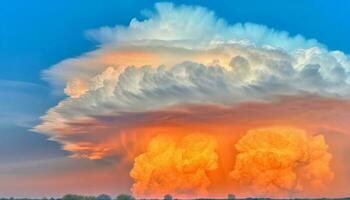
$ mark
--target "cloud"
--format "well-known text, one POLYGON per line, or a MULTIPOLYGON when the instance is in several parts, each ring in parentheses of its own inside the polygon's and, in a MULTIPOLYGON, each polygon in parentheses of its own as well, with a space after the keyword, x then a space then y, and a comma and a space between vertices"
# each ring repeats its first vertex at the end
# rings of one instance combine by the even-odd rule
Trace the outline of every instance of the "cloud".
POLYGON ((278 196, 282 197, 294 192, 327 189, 327 185, 333 179, 334 174, 330 168, 330 163, 332 156, 328 151, 328 147, 322 135, 308 137, 305 131, 296 128, 274 127, 250 130, 237 142, 235 146, 238 151, 234 170, 230 173, 231 177, 241 184, 248 188, 252 189, 260 196, 268 196, 272 194, 278 196))
POLYGON ((153 138, 148 147, 146 152, 136 157, 134 166, 130 173, 135 182, 132 188, 133 193, 139 197, 153 197, 157 196, 161 197, 165 194, 176 194, 177 196, 188 197, 208 194, 207 188, 211 184, 207 173, 216 169, 217 168, 218 156, 215 150, 217 145, 214 139, 204 135, 198 134, 193 134, 185 137, 178 141, 174 140, 172 137, 160 136, 153 138))
POLYGON ((205 8, 197 6, 176 6, 170 3, 156 3, 154 11, 144 12, 147 18, 142 21, 136 19, 132 19, 128 27, 120 26, 112 27, 104 27, 97 30, 88 31, 87 35, 103 44, 118 43, 132 43, 142 41, 153 41, 164 42, 173 46, 192 48, 208 48, 210 43, 235 42, 244 42, 255 45, 259 47, 266 46, 273 46, 287 50, 292 50, 300 48, 307 48, 317 46, 323 46, 315 40, 307 40, 300 35, 291 38, 288 33, 284 31, 278 31, 266 27, 266 26, 248 23, 242 24, 229 25, 225 20, 216 16, 215 13, 205 8))
MULTIPOLYGON (((214 49, 225 44, 233 44, 266 49, 277 49, 283 52, 291 53, 301 49, 319 48, 325 50, 325 54, 328 54, 323 45, 312 39, 308 40, 299 35, 292 37, 285 31, 276 31, 265 26, 250 23, 230 25, 223 19, 216 17, 214 13, 202 7, 190 6, 177 6, 167 3, 157 3, 154 12, 148 12, 147 18, 143 22, 133 18, 128 26, 105 27, 95 30, 87 31, 89 37, 101 42, 101 46, 96 50, 85 54, 79 57, 65 60, 57 64, 50 69, 43 72, 44 79, 50 81, 53 85, 65 87, 67 81, 73 81, 78 78, 84 80, 89 79, 110 66, 118 69, 130 66, 136 66, 151 65, 157 67, 162 64, 167 65, 173 65, 188 60, 195 60, 200 63, 206 61, 195 57, 201 55, 207 57, 206 51, 214 49)), ((347 57, 340 52, 334 51, 329 58, 334 60, 332 63, 342 62, 341 66, 347 65, 347 72, 349 67, 347 57)), ((214 59, 220 59, 220 56, 212 56, 210 62, 214 59)), ((313 52, 309 52, 311 57, 313 52)))
MULTIPOLYGON (((55 107, 49 110, 43 118, 43 123, 35 129, 39 131, 49 133, 56 127, 65 127, 66 123, 78 118, 122 112, 136 112, 162 109, 170 106, 192 104, 212 104, 229 105, 241 102, 254 100, 269 101, 284 95, 297 95, 310 94, 328 97, 338 97, 346 99, 350 96, 350 86, 347 82, 347 76, 343 68, 337 65, 331 70, 325 64, 323 68, 320 64, 311 63, 301 66, 296 66, 287 59, 276 60, 269 57, 269 51, 256 53, 245 58, 240 55, 230 59, 231 68, 228 69, 219 65, 209 66, 188 61, 169 67, 165 66, 153 67, 149 66, 139 67, 127 67, 121 72, 111 67, 90 79, 88 83, 89 87, 82 90, 80 83, 68 83, 66 90, 70 92, 72 96, 62 101, 55 107), (337 70, 342 68, 338 74, 332 72, 337 70)), ((301 54, 306 52, 297 52, 301 54)))
MULTIPOLYGON (((230 25, 205 8, 193 6, 178 6, 167 4, 156 4, 156 8, 143 22, 133 19, 127 27, 117 26, 113 28, 106 27, 88 32, 88 34, 101 42, 101 46, 96 50, 75 58, 65 60, 44 71, 44 78, 53 84, 65 86, 64 90, 68 97, 52 108, 42 118, 42 123, 34 127, 35 131, 44 133, 64 144, 65 148, 74 152, 82 151, 95 142, 80 143, 62 140, 68 131, 72 134, 74 125, 88 121, 95 116, 113 116, 121 120, 126 113, 142 113, 150 111, 158 111, 169 107, 193 104, 212 104, 228 106, 248 101, 274 101, 284 95, 302 95, 309 94, 321 96, 346 99, 350 98, 350 59, 341 51, 329 51, 314 40, 307 40, 300 36, 291 37, 285 32, 279 32, 261 25, 247 24, 230 25)), ((84 135, 89 135, 89 131, 85 131, 84 135)), ((100 150, 100 153, 108 150, 100 150)))
MULTIPOLYGON (((222 132, 228 135, 227 137, 237 137, 248 129, 256 127, 281 125, 288 126, 299 127, 312 132, 323 133, 328 131, 346 133, 350 132, 348 125, 350 102, 331 98, 324 98, 308 96, 302 97, 282 97, 276 101, 268 102, 245 102, 239 103, 229 106, 195 104, 170 107, 160 110, 113 113, 100 115, 96 114, 88 117, 75 118, 70 121, 65 123, 63 127, 58 124, 49 126, 52 139, 57 141, 62 144, 65 149, 71 152, 76 157, 83 157, 91 159, 102 159, 116 161, 125 161, 130 162, 137 154, 141 152, 151 137, 159 133, 168 132, 167 128, 179 127, 180 128, 188 129, 190 133, 197 131, 207 133, 218 134, 219 127, 226 127, 229 129, 222 132)), ((187 133, 181 129, 177 134, 187 133)))
POLYGON ((154 11, 146 12, 146 19, 142 20, 132 19, 128 26, 105 27, 87 32, 87 36, 100 42, 96 50, 84 54, 78 57, 64 60, 43 72, 43 78, 51 83, 55 89, 65 93, 66 97, 42 116, 42 122, 33 128, 34 131, 46 134, 53 140, 58 142, 75 157, 84 157, 94 160, 123 161, 130 162, 135 156, 144 151, 154 134, 178 131, 180 135, 197 131, 219 136, 218 129, 235 141, 248 129, 274 125, 282 125, 300 127, 312 133, 317 133, 329 130, 341 132, 349 132, 348 123, 350 88, 350 61, 348 56, 340 51, 332 51, 313 39, 306 39, 300 35, 290 36, 286 31, 279 31, 260 25, 247 23, 231 25, 208 9, 196 6, 178 6, 168 3, 156 4, 154 11))

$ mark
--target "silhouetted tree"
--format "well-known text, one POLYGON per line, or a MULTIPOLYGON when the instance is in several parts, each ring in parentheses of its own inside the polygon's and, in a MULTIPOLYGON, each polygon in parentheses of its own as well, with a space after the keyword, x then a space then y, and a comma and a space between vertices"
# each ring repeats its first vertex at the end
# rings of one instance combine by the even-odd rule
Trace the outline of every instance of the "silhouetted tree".
POLYGON ((92 196, 88 196, 76 195, 72 194, 68 194, 66 195, 61 199, 64 200, 96 200, 96 197, 92 196))
POLYGON ((164 197, 164 200, 172 200, 173 199, 171 195, 170 194, 166 194, 164 197))
POLYGON ((117 196, 116 200, 134 200, 136 199, 132 196, 128 194, 121 194, 117 196))
POLYGON ((101 194, 97 196, 96 199, 97 200, 111 200, 111 197, 109 195, 105 194, 101 194))
POLYGON ((228 194, 227 198, 230 200, 231 200, 235 199, 235 195, 233 194, 228 194))
POLYGON ((62 200, 81 200, 84 198, 82 196, 71 194, 67 194, 63 196, 62 200))

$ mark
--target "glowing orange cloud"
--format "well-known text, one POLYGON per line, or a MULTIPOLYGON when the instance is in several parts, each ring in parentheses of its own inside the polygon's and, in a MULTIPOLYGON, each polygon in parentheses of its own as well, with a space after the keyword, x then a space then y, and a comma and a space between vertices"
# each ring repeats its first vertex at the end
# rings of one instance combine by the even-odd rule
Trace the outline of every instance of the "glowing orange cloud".
POLYGON ((233 179, 243 185, 247 188, 252 189, 254 193, 260 196, 289 196, 296 192, 318 189, 322 189, 326 188, 328 183, 333 179, 333 173, 330 168, 331 154, 327 151, 328 147, 326 144, 322 135, 314 136, 307 136, 305 131, 293 128, 282 128, 275 127, 271 128, 266 128, 249 130, 245 136, 241 138, 235 146, 238 152, 234 169, 230 174, 233 179))
POLYGON ((179 140, 176 140, 167 136, 159 136, 152 139, 148 147, 146 152, 136 157, 134 166, 130 174, 135 181, 132 190, 135 195, 139 197, 159 197, 165 194, 175 194, 179 197, 194 196, 202 196, 207 194, 207 189, 210 184, 210 180, 206 173, 217 168, 217 161, 218 157, 215 151, 216 147, 216 143, 214 139, 208 136, 197 134, 193 135, 189 135, 179 140))
MULTIPOLYGON (((329 191, 329 185, 335 176, 331 168, 332 155, 328 152, 328 147, 322 135, 314 136, 301 129, 288 127, 272 127, 252 129, 240 138, 233 134, 228 134, 231 130, 221 127, 212 128, 203 126, 202 130, 198 127, 192 127, 207 135, 191 134, 191 128, 185 126, 181 128, 168 128, 148 129, 162 134, 156 136, 151 139, 145 152, 136 156, 130 176, 135 180, 131 190, 136 197, 160 197, 166 194, 171 194, 177 197, 220 197, 224 194, 233 193, 239 196, 264 196, 273 197, 312 196, 316 194, 321 194, 318 190, 329 191), (219 133, 214 134, 215 130, 219 133)), ((239 130, 232 127, 231 132, 239 130)))
MULTIPOLYGON (((140 197, 160 197, 167 193, 177 196, 204 197, 225 197, 229 192, 241 197, 248 197, 254 195, 293 197, 312 197, 326 195, 334 197, 347 194, 349 182, 349 164, 347 158, 349 135, 347 134, 350 130, 348 124, 350 104, 346 101, 308 96, 309 97, 284 97, 274 102, 248 102, 232 106, 204 105, 174 106, 165 110, 139 113, 122 113, 122 115, 98 116, 94 118, 71 121, 69 127, 57 131, 65 132, 59 138, 67 142, 63 149, 70 151, 74 157, 81 157, 97 160, 101 159, 114 162, 117 167, 116 174, 128 174, 132 171, 129 182, 134 181, 133 192, 140 197), (177 155, 180 149, 184 149, 184 138, 195 133, 201 133, 215 141, 218 145, 213 151, 217 156, 216 163, 218 167, 206 171, 205 178, 210 181, 205 184, 205 192, 199 192, 198 185, 187 185, 187 194, 180 186, 185 187, 184 179, 179 181, 174 181, 170 184, 166 180, 158 181, 155 173, 148 177, 142 176, 151 171, 165 170, 159 174, 170 172, 165 176, 176 177, 182 177, 181 171, 167 170, 164 169, 173 165, 172 160, 162 163, 156 159, 163 159, 166 151, 173 152, 166 154, 172 156, 177 155), (240 168, 238 163, 245 163, 238 159, 247 152, 254 152, 261 153, 259 143, 270 145, 264 151, 280 148, 277 144, 269 143, 269 135, 277 141, 286 141, 295 138, 294 146, 281 145, 282 156, 290 161, 286 164, 294 166, 283 171, 280 167, 274 172, 291 176, 279 181, 279 185, 276 190, 266 190, 262 185, 256 185, 258 178, 252 174, 248 175, 251 182, 246 183, 240 168), (247 133, 259 132, 262 127, 296 127, 298 128, 276 128, 260 138, 255 138, 261 142, 256 143, 243 138, 250 138, 247 133), (167 147, 173 145, 171 150, 153 148, 154 154, 150 157, 151 144, 156 141, 167 147), (327 184, 331 179, 331 172, 335 174, 331 184, 327 184), (243 149, 247 146, 252 147, 251 150, 243 149), (144 168, 144 166, 152 166, 152 169, 144 168), (157 187, 149 183, 163 185, 157 187), (317 137, 312 134, 322 134, 317 137), (332 153, 332 160, 328 156, 332 153)), ((269 166, 260 166, 258 160, 255 165, 249 166, 267 170, 269 166)), ((271 157, 277 163, 283 161, 274 157, 277 150, 272 150, 271 157)), ((276 174, 272 174, 267 181, 274 182, 273 178, 276 174)), ((180 164, 185 159, 176 161, 180 164)), ((196 151, 190 151, 194 156, 196 151)), ((195 139, 192 144, 196 143, 195 139)))

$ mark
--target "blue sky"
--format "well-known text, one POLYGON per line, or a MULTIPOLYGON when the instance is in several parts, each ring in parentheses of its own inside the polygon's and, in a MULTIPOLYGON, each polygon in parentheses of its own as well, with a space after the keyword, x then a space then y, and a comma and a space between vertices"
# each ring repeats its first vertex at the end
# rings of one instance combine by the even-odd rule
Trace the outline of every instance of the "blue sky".
MULTIPOLYGON (((127 25, 133 17, 142 18, 139 10, 152 9, 156 1, 141 1, 131 0, 127 1, 109 0, 100 1, 90 0, 67 0, 53 1, 31 0, 2 0, 0 4, 0 150, 0 162, 16 162, 30 160, 39 160, 67 156, 66 152, 62 151, 57 143, 48 140, 45 136, 28 131, 32 127, 39 122, 39 117, 45 113, 47 109, 55 105, 63 97, 52 95, 49 84, 41 79, 41 71, 64 59, 78 56, 83 53, 95 49, 97 43, 86 38, 84 34, 86 30, 94 29, 104 26, 127 25)), ((268 1, 252 0, 218 1, 206 0, 198 1, 192 0, 184 1, 172 1, 176 4, 201 5, 214 11, 218 17, 222 17, 230 24, 241 22, 249 22, 266 25, 277 30, 284 30, 293 35, 300 34, 308 38, 314 38, 332 50, 340 50, 348 54, 350 53, 350 28, 349 19, 350 1, 346 0, 331 1, 313 0, 306 1, 302 0, 289 1, 273 0, 268 1)))
MULTIPOLYGON (((131 18, 135 16, 141 18, 140 10, 152 8, 155 1, 127 1, 105 0, 102 4, 92 0, 82 1, 74 0, 50 1, 30 0, 32 1, 6 0, 1 2, 0 11, 0 64, 1 70, 0 79, 23 81, 45 84, 40 78, 40 71, 56 63, 65 58, 77 56, 84 52, 94 49, 96 44, 84 38, 84 31, 103 26, 113 26, 117 24, 128 24, 131 18)), ((175 3, 201 5, 215 11, 219 17, 223 17, 231 24, 238 22, 251 22, 259 24, 264 24, 275 29, 288 31, 292 35, 301 34, 308 38, 315 38, 322 43, 327 45, 330 49, 337 49, 350 53, 349 38, 350 27, 348 20, 348 11, 350 7, 350 2, 345 0, 333 1, 318 1, 314 0, 306 1, 299 0, 286 2, 277 0, 265 1, 252 0, 240 1, 212 1, 208 0, 198 1, 188 0, 190 1, 175 1, 175 3)))

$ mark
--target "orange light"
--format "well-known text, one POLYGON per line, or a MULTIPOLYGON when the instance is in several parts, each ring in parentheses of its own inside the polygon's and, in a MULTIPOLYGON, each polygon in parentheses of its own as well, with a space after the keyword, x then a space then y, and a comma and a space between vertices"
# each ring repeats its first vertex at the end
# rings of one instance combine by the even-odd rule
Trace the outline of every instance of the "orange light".
POLYGON ((207 194, 207 189, 210 184, 210 180, 206 173, 217 168, 217 161, 218 157, 215 151, 216 147, 216 141, 212 138, 208 136, 197 134, 191 134, 179 140, 177 140, 169 136, 158 136, 152 139, 148 147, 146 152, 136 157, 134 166, 130 174, 135 182, 132 188, 133 193, 138 197, 160 197, 166 194, 173 194, 180 197, 202 196, 207 194))

